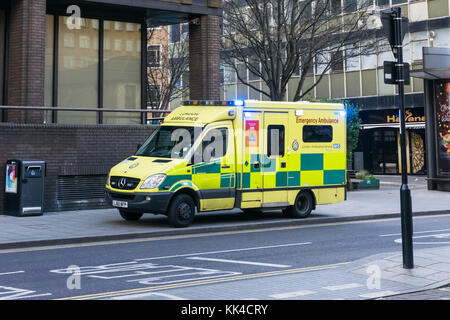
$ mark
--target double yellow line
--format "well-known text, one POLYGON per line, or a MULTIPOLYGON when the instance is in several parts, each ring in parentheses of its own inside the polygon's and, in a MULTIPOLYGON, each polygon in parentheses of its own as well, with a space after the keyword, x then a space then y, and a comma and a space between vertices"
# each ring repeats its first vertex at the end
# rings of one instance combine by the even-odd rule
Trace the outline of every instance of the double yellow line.
POLYGON ((283 275, 295 273, 299 273, 312 271, 316 271, 335 268, 342 265, 348 264, 350 262, 343 262, 339 263, 318 266, 298 268, 276 271, 260 273, 217 278, 170 284, 166 285, 154 286, 142 288, 123 290, 92 294, 69 297, 61 298, 55 300, 78 300, 101 299, 109 298, 119 296, 123 296, 142 293, 165 290, 187 287, 217 283, 252 279, 264 277, 283 275))

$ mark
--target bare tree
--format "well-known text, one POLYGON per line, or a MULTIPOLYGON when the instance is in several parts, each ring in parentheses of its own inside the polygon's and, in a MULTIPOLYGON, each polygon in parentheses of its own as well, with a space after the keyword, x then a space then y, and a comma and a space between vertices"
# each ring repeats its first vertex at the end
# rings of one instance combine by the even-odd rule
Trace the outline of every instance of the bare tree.
MULTIPOLYGON (((180 84, 182 77, 187 74, 189 66, 189 58, 188 41, 187 36, 182 36, 176 41, 170 42, 169 26, 164 28, 149 29, 147 41, 147 59, 148 63, 147 67, 148 85, 147 91, 148 93, 148 103, 152 110, 168 110, 170 102, 176 99, 180 99, 188 92, 188 86, 180 84)), ((159 118, 161 115, 156 112, 152 115, 159 118)), ((180 29, 180 25, 173 25, 173 27, 180 29)))
POLYGON ((222 50, 222 60, 235 71, 239 81, 272 100, 279 101, 284 99, 288 82, 294 75, 300 77, 293 100, 297 101, 301 99, 316 86, 328 71, 343 70, 345 60, 360 55, 371 53, 376 46, 375 30, 370 27, 370 16, 367 11, 373 0, 225 0, 221 42, 222 50), (246 78, 239 66, 246 66, 253 79, 259 78, 267 85, 266 89, 257 87, 246 78), (304 87, 306 76, 311 74, 314 70, 316 74, 315 82, 310 86, 304 87))

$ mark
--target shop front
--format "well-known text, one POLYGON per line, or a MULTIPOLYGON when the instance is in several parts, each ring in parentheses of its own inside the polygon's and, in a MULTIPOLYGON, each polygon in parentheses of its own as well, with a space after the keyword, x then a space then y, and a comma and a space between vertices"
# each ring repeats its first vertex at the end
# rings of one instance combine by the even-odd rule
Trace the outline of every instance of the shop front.
POLYGON ((450 191, 450 89, 450 48, 435 48, 423 47, 423 69, 418 71, 412 72, 412 76, 424 79, 425 106, 426 126, 426 144, 428 168, 427 174, 428 186, 428 190, 437 190, 450 191))
MULTIPOLYGON (((362 121, 360 137, 358 146, 354 153, 354 167, 358 170, 364 169, 374 174, 400 174, 402 171, 401 164, 399 120, 399 114, 398 109, 385 109, 381 110, 371 110, 361 111, 360 114, 362 121)), ((408 108, 405 115, 406 129, 407 170, 408 174, 426 174, 427 169, 425 152, 425 117, 423 108, 418 107, 416 108, 408 108)))

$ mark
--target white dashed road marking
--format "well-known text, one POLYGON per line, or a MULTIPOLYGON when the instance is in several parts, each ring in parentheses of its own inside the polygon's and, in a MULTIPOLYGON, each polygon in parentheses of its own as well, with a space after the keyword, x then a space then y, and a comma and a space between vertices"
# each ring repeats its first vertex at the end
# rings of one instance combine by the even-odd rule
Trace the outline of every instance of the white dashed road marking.
POLYGON ((302 290, 300 291, 290 292, 275 294, 268 296, 275 299, 285 299, 294 298, 294 297, 310 295, 316 293, 315 291, 306 290, 302 290))
POLYGON ((353 288, 362 287, 362 285, 358 283, 350 283, 348 284, 341 285, 329 286, 324 287, 322 288, 328 290, 332 291, 335 291, 349 289, 353 288))
POLYGON ((241 264, 252 265, 265 266, 279 268, 288 268, 292 266, 287 265, 275 264, 256 262, 237 260, 219 259, 215 258, 195 257, 189 257, 186 259, 196 260, 200 260, 218 262, 228 263, 241 264))

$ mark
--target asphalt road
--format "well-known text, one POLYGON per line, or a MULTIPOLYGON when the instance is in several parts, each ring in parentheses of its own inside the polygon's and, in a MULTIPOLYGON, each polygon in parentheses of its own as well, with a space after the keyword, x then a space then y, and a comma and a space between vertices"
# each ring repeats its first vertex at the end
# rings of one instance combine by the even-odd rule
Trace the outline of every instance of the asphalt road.
MULTIPOLYGON (((5 250, 0 251, 0 299, 52 299, 79 296, 94 298, 100 293, 155 286, 161 287, 177 285, 185 282, 204 281, 209 279, 283 271, 300 268, 332 265, 345 262, 349 262, 375 254, 401 250, 400 219, 386 219, 380 220, 335 223, 326 225, 299 226, 268 229, 166 237, 118 241, 106 244, 94 243, 57 246, 52 247, 5 250), (82 276, 77 276, 78 270, 82 276)), ((414 217, 414 247, 418 249, 446 245, 450 245, 450 215, 414 217)), ((267 277, 268 282, 277 277, 267 277)), ((236 299, 246 298, 237 296, 236 299)))

